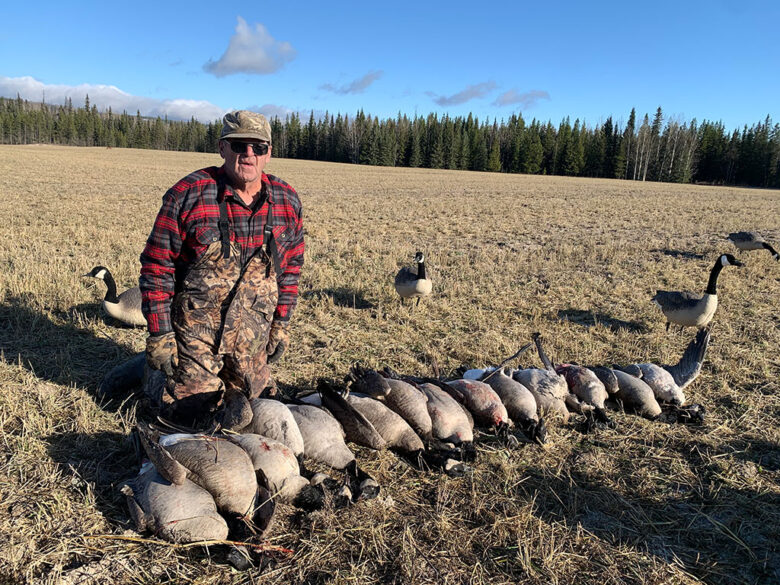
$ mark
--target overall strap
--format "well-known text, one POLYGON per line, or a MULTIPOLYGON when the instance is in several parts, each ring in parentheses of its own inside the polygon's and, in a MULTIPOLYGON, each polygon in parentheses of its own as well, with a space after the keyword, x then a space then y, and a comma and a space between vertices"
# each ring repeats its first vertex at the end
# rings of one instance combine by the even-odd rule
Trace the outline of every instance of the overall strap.
POLYGON ((269 189, 268 196, 268 209, 266 223, 263 232, 264 243, 266 248, 266 253, 269 259, 273 259, 274 266, 277 276, 281 273, 280 266, 280 260, 278 251, 274 239, 272 227, 272 216, 273 200, 271 196, 271 189, 269 189))
POLYGON ((220 216, 218 224, 222 246, 222 255, 224 259, 229 259, 230 255, 230 224, 227 209, 227 204, 222 186, 220 186, 220 191, 222 196, 219 202, 219 212, 220 216))

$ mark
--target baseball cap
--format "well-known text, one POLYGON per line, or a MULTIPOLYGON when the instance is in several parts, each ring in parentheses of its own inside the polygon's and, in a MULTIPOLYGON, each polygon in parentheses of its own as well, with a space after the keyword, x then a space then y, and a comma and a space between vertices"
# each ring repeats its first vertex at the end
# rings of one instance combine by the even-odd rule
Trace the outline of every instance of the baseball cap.
POLYGON ((267 119, 261 114, 245 110, 238 110, 227 113, 223 118, 223 127, 221 132, 220 139, 243 138, 254 139, 271 143, 271 128, 267 119))

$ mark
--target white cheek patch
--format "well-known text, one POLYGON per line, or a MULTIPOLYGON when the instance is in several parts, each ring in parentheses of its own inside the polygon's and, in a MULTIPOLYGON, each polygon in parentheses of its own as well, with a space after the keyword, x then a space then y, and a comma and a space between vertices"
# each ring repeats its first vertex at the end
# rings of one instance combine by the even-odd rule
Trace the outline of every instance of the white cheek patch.
POLYGON ((104 279, 107 271, 104 269, 102 269, 95 274, 95 278, 104 279))
POLYGON ((720 259, 722 267, 723 266, 731 265, 730 264, 730 263, 727 256, 726 255, 722 255, 720 259))

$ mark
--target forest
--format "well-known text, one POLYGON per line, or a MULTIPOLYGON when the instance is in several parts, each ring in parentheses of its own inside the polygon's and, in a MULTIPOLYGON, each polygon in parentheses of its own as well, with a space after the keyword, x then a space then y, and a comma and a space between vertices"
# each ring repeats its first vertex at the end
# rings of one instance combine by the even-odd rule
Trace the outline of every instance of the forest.
MULTIPOLYGON (((567 117, 556 126, 550 121, 526 120, 518 113, 505 120, 481 121, 469 113, 467 117, 431 114, 412 118, 400 113, 394 118, 381 119, 359 110, 354 116, 326 113, 318 118, 312 111, 307 120, 295 113, 271 119, 274 157, 280 157, 371 165, 626 179, 632 180, 780 188, 780 123, 773 123, 771 118, 730 131, 720 122, 685 120, 665 116, 660 106, 653 115, 638 116, 633 108, 624 126, 610 117, 595 127, 567 117)), ((86 97, 83 106, 45 104, 21 99, 0 98, 0 144, 49 144, 208 152, 216 152, 221 122, 180 121, 100 110, 86 97)))

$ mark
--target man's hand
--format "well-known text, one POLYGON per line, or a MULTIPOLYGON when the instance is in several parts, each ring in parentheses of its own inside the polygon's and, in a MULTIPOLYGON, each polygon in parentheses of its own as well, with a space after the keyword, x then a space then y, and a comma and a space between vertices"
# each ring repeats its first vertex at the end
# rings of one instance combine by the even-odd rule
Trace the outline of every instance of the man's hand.
POLYGON ((152 368, 164 372, 168 377, 173 376, 174 369, 178 364, 177 345, 174 332, 170 332, 159 335, 151 335, 147 338, 146 351, 147 364, 152 368))
POLYGON ((267 362, 272 363, 278 361, 289 345, 289 341, 288 322, 273 321, 271 327, 269 335, 269 340, 266 349, 268 355, 267 362))

